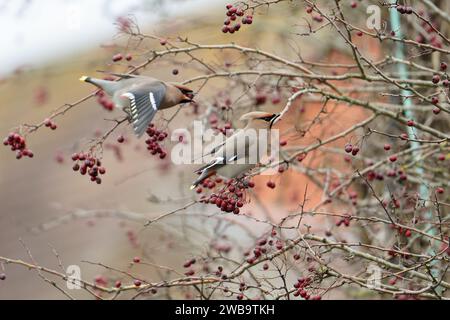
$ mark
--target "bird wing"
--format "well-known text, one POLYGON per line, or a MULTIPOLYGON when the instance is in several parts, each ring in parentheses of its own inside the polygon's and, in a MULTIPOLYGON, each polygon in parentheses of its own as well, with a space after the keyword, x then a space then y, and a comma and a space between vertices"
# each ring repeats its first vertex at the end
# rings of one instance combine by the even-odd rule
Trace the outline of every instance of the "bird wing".
POLYGON ((220 145, 215 147, 211 152, 214 157, 211 162, 195 171, 197 174, 205 170, 216 170, 222 166, 228 164, 232 164, 238 160, 241 159, 247 155, 248 157, 249 148, 252 142, 247 139, 243 140, 245 144, 241 145, 238 144, 243 142, 240 138, 244 131, 245 130, 241 130, 227 139, 220 145))
POLYGON ((161 81, 152 81, 139 84, 133 84, 130 88, 126 88, 120 95, 129 99, 130 105, 133 129, 139 138, 146 130, 160 106, 166 92, 166 87, 161 81))

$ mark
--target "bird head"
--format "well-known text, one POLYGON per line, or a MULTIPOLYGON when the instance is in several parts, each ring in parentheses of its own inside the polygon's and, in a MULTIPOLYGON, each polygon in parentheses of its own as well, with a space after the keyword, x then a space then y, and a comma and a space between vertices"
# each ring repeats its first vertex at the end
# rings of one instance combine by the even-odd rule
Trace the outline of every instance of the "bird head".
POLYGON ((247 123, 251 122, 258 125, 267 126, 271 129, 274 123, 279 119, 280 115, 279 113, 271 113, 259 111, 254 111, 245 114, 241 116, 240 120, 243 121, 247 121, 247 123))
POLYGON ((180 103, 194 102, 193 101, 193 99, 194 95, 193 90, 188 87, 178 83, 170 83, 179 90, 181 94, 180 97, 180 103))

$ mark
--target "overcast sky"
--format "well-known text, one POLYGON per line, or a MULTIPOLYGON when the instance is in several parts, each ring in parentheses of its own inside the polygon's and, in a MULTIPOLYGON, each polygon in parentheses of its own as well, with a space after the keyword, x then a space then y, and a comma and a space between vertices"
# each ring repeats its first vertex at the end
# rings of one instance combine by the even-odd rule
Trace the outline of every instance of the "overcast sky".
POLYGON ((61 57, 96 46, 105 41, 111 40, 117 29, 113 24, 119 16, 125 16, 130 13, 136 16, 141 26, 148 26, 155 25, 161 16, 181 16, 210 5, 221 5, 227 1, 224 0, 69 0, 0 0, 0 38, 1 42, 0 59, 0 77, 9 74, 19 67, 35 67, 52 59, 61 57))

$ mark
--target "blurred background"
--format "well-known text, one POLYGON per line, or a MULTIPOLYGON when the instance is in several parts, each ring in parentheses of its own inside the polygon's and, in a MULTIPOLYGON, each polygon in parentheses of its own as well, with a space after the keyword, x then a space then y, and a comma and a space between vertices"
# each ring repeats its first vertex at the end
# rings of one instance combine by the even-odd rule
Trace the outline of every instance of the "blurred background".
MULTIPOLYGON (((65 266, 75 264, 81 267, 83 278, 90 280, 108 273, 104 269, 81 262, 87 260, 127 269, 134 256, 140 256, 159 265, 181 266, 183 261, 199 252, 216 237, 215 241, 227 243, 227 237, 217 239, 217 222, 194 217, 196 213, 205 213, 204 205, 188 208, 189 219, 180 214, 145 229, 141 226, 145 220, 181 207, 194 199, 187 186, 194 176, 192 166, 178 168, 150 156, 128 127, 123 126, 111 136, 111 143, 104 150, 103 161, 108 171, 101 186, 94 184, 72 171, 70 156, 98 134, 109 129, 114 123, 104 120, 119 117, 120 111, 107 112, 93 100, 89 100, 57 119, 58 129, 54 131, 44 128, 26 138, 35 155, 34 159, 17 160, 7 148, 0 149, 0 255, 16 259, 31 260, 19 239, 26 244, 38 264, 55 269, 60 268, 55 249, 65 266), (118 148, 115 140, 120 133, 126 137, 126 142, 118 148), (131 214, 124 219, 114 215, 115 210, 131 214), (190 228, 190 236, 186 238, 186 228, 190 228)), ((187 0, 170 1, 158 0, 110 1, 101 0, 77 1, 7 1, 0 1, 0 29, 3 49, 0 53, 0 132, 5 135, 21 123, 39 123, 58 106, 76 101, 92 92, 93 88, 77 80, 83 74, 95 75, 95 71, 108 69, 113 55, 127 48, 127 38, 118 36, 121 20, 130 16, 144 32, 166 36, 180 35, 201 43, 226 43, 231 41, 243 45, 254 46, 291 58, 298 48, 305 58, 345 60, 346 52, 337 53, 343 46, 326 33, 321 33, 312 41, 306 37, 299 42, 292 40, 296 32, 295 26, 302 21, 303 8, 282 5, 265 9, 262 19, 257 16, 251 30, 242 30, 231 38, 221 32, 225 1, 187 0)), ((307 180, 299 174, 290 174, 276 179, 283 186, 272 192, 265 187, 265 176, 255 194, 263 199, 264 207, 253 202, 245 207, 246 213, 263 214, 268 208, 280 216, 296 208, 304 193, 307 180)), ((4 265, 7 281, 0 281, 0 299, 61 299, 65 296, 40 279, 35 272, 19 266, 4 265)), ((191 75, 183 72, 183 64, 179 65, 180 73, 174 76, 172 66, 161 63, 148 68, 142 73, 170 81, 182 81, 191 75)), ((341 124, 359 120, 364 114, 338 112, 331 122, 341 131, 341 124)), ((172 127, 182 127, 194 118, 194 109, 189 107, 177 116, 172 127)), ((154 268, 133 266, 133 271, 151 280, 162 276, 154 268)), ((235 234, 244 246, 248 236, 240 230, 231 228, 225 232, 228 236, 235 234)), ((321 198, 312 183, 309 187, 309 206, 321 198)), ((259 225, 243 217, 242 222, 257 236, 259 225)), ((214 85, 202 92, 202 97, 213 94, 215 89, 214 85)), ((141 50, 133 59, 145 59, 145 50, 141 50)), ((205 58, 218 59, 213 53, 205 53, 205 58)), ((317 227, 318 231, 328 228, 325 222, 317 227)), ((300 117, 314 117, 306 110, 300 117)), ((76 297, 88 297, 80 290, 76 297)), ((278 111, 284 102, 271 108, 278 111)), ((316 132, 324 132, 326 124, 316 132)))

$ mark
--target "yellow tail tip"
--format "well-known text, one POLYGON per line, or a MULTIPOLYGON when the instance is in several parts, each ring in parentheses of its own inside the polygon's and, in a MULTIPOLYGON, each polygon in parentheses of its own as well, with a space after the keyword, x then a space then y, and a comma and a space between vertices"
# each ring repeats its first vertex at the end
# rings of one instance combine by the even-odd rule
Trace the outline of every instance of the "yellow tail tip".
POLYGON ((88 78, 88 76, 83 76, 78 79, 82 82, 85 82, 88 78))

